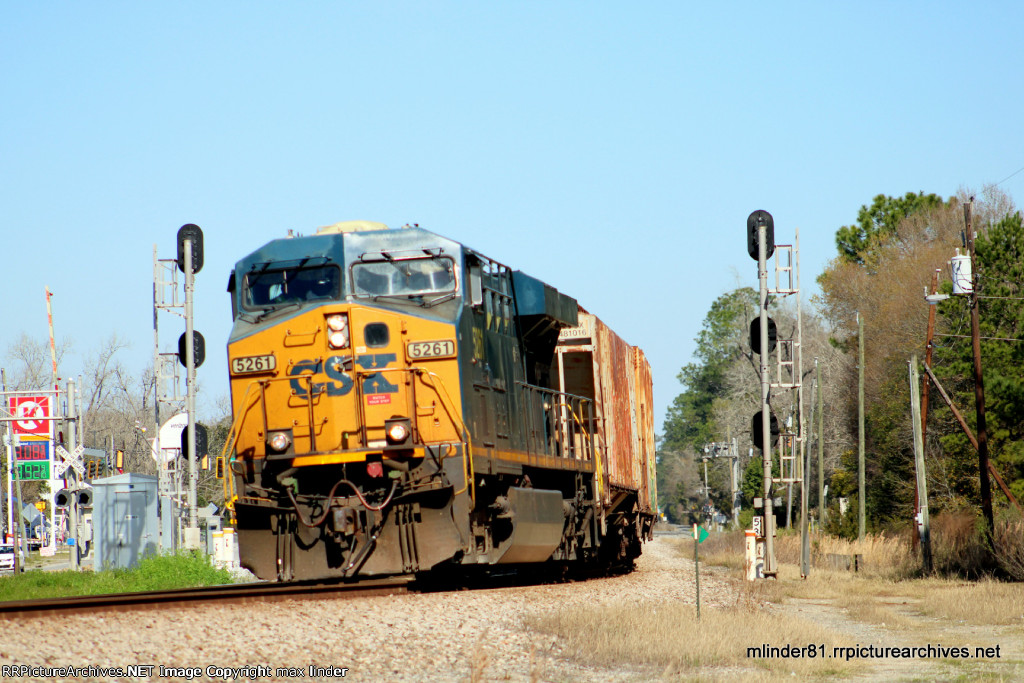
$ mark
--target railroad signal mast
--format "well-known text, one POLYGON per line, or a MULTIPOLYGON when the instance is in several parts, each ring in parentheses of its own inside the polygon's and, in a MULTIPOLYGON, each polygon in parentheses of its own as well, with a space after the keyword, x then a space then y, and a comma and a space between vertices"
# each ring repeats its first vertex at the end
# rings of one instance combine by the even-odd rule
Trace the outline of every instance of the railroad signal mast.
POLYGON ((708 483, 708 475, 707 464, 709 460, 723 459, 729 461, 731 489, 731 503, 732 507, 731 514, 733 520, 738 526, 738 518, 740 507, 740 493, 738 488, 739 476, 739 453, 736 439, 732 438, 729 442, 711 442, 704 445, 702 454, 698 454, 697 458, 704 463, 705 495, 710 502, 710 489, 708 483))
POLYGON ((759 318, 752 322, 750 333, 751 350, 759 355, 759 370, 761 389, 761 409, 752 418, 752 442, 762 451, 763 461, 762 519, 759 525, 764 543, 763 576, 770 577, 777 576, 777 563, 774 550, 775 522, 773 488, 775 484, 786 485, 801 484, 802 501, 805 499, 803 462, 804 440, 802 398, 802 320, 799 283, 799 231, 793 245, 776 245, 774 241, 774 223, 771 214, 761 209, 751 213, 747 221, 747 253, 758 262, 759 296, 759 318), (772 296, 782 297, 797 295, 797 321, 795 338, 779 340, 777 326, 767 312, 772 296), (791 414, 785 421, 784 432, 771 406, 772 398, 782 396, 788 391, 791 414), (768 263, 774 254, 774 288, 769 286, 768 263), (771 448, 778 442, 778 477, 773 472, 775 459, 771 448))
MULTIPOLYGON (((195 458, 197 441, 195 400, 196 370, 205 360, 205 339, 193 326, 193 298, 195 274, 201 270, 204 260, 202 230, 195 224, 185 224, 177 233, 177 251, 175 259, 158 259, 154 244, 154 357, 155 391, 154 409, 156 430, 153 448, 157 458, 163 525, 160 544, 166 549, 176 549, 177 529, 166 522, 174 517, 172 509, 184 500, 187 515, 182 536, 185 547, 199 547, 199 533, 196 494, 198 475, 195 458), (161 309, 184 317, 186 330, 178 339, 177 352, 161 353, 158 322, 161 309), (181 443, 160 444, 161 406, 168 406, 173 415, 183 409, 188 416, 188 423, 182 434, 181 443), (182 396, 179 363, 186 371, 186 391, 182 396), (164 458, 164 450, 177 449, 183 457, 164 458), (183 288, 179 284, 178 271, 184 274, 183 288), (187 477, 181 466, 184 457, 187 462, 187 477)), ((200 438, 200 445, 205 452, 205 438, 200 438)))

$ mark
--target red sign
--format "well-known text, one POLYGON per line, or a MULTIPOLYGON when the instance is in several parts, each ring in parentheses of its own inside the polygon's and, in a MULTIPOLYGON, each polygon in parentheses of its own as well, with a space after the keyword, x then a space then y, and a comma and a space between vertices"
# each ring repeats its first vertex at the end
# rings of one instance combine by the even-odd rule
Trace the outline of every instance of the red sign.
POLYGON ((370 394, 366 396, 368 406, 369 405, 382 405, 391 403, 391 394, 370 394))
POLYGON ((15 458, 18 462, 33 461, 46 461, 50 460, 49 453, 50 442, 47 440, 32 441, 28 440, 22 440, 21 444, 15 449, 15 458))
POLYGON ((39 435, 48 436, 50 432, 50 420, 40 418, 50 418, 50 396, 15 396, 9 398, 9 406, 12 416, 19 419, 13 422, 13 430, 15 434, 28 435, 39 435))

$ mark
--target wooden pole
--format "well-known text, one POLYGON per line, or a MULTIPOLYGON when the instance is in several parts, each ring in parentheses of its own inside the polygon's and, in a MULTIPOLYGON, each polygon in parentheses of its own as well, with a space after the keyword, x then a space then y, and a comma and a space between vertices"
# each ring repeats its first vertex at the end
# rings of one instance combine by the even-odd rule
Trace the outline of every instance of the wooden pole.
MULTIPOLYGON (((923 447, 926 448, 926 441, 929 393, 929 377, 926 373, 922 378, 922 387, 920 400, 921 408, 921 436, 923 447)), ((937 303, 930 303, 926 337, 925 366, 930 368, 932 357, 937 303)), ((933 271, 930 294, 937 294, 939 269, 933 271)), ((920 513, 920 493, 915 482, 915 514, 920 513)), ((916 550, 918 543, 918 534, 912 534, 912 547, 916 550)))
POLYGON ((972 274, 971 311, 971 330, 975 380, 975 390, 980 491, 982 511, 987 523, 986 543, 991 549, 994 533, 994 518, 989 477, 989 460, 984 391, 981 357, 980 334, 980 320, 978 290, 979 280, 971 212, 973 202, 968 202, 964 206, 967 240, 971 260, 972 274))
MULTIPOLYGON (((808 488, 810 476, 810 464, 811 460, 809 444, 805 440, 801 442, 802 474, 800 487, 801 497, 801 577, 805 578, 809 575, 810 557, 809 526, 809 493, 808 488)), ((816 383, 812 382, 809 421, 812 433, 815 406, 814 399, 816 388, 816 383)))
POLYGON ((913 436, 915 456, 915 469, 917 489, 919 493, 920 514, 920 524, 919 531, 921 538, 921 544, 923 569, 927 574, 932 572, 932 560, 930 538, 930 525, 927 494, 927 482, 925 470, 923 437, 924 433, 921 419, 921 410, 917 364, 917 356, 914 355, 909 364, 909 376, 911 395, 911 401, 913 436))
MULTIPOLYGON (((978 449, 978 442, 972 431, 959 411, 930 368, 926 364, 925 368, 926 372, 946 404, 950 408, 965 434, 974 448, 978 449)), ((1003 492, 1020 513, 1024 514, 1024 510, 1021 506, 1004 481, 992 464, 988 462, 989 471, 1003 492)))
POLYGON ((819 527, 823 529, 826 522, 826 518, 827 514, 825 505, 823 447, 824 442, 823 433, 823 390, 820 378, 820 372, 817 359, 815 359, 815 376, 818 389, 817 395, 818 409, 818 499, 819 527))
POLYGON ((860 541, 864 541, 865 535, 866 518, 865 509, 865 431, 864 408, 864 331, 863 318, 858 314, 858 342, 859 352, 858 375, 858 496, 859 500, 858 521, 858 537, 860 541))

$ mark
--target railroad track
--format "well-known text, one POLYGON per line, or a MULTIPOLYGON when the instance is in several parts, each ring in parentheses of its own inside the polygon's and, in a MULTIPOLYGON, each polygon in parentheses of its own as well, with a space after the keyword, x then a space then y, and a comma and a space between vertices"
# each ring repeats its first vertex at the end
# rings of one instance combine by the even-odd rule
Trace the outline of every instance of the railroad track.
POLYGON ((310 599, 314 598, 341 599, 405 593, 419 593, 490 589, 505 589, 579 581, 631 571, 630 567, 590 569, 567 571, 556 566, 544 568, 532 567, 525 571, 513 569, 482 573, 466 573, 418 578, 407 576, 358 581, 353 583, 311 581, 281 582, 258 582, 160 591, 66 597, 19 601, 0 602, 0 620, 47 615, 53 613, 95 613, 101 611, 118 611, 208 604, 212 602, 225 603, 261 602, 285 599, 310 599))
POLYGON ((278 583, 264 582, 159 591, 67 597, 20 601, 0 602, 0 619, 23 618, 57 613, 61 614, 159 608, 171 606, 186 606, 211 603, 240 603, 271 600, 320 598, 335 599, 404 593, 417 590, 412 579, 405 577, 363 581, 357 583, 339 583, 297 582, 278 583))

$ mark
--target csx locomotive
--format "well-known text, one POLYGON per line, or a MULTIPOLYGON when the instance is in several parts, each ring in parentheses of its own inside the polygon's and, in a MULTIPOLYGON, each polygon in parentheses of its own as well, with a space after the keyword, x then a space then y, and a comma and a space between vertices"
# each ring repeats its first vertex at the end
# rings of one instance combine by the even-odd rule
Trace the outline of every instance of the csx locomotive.
POLYGON ((319 229, 314 235, 273 240, 237 263, 228 282, 234 322, 228 346, 233 413, 230 473, 241 563, 262 579, 356 578, 547 562, 597 566, 630 565, 651 533, 655 496, 654 451, 650 368, 644 356, 558 290, 453 241, 414 226, 397 229, 356 220, 319 229))

